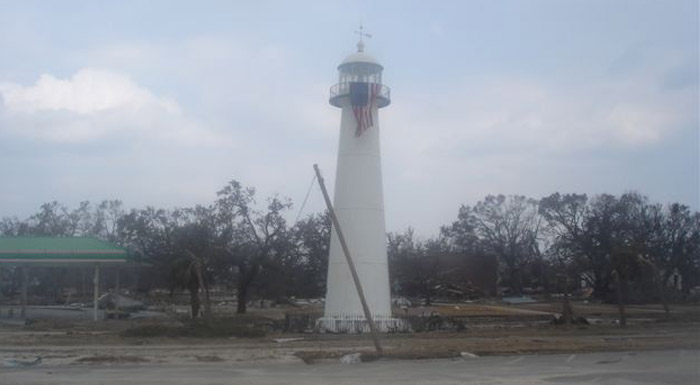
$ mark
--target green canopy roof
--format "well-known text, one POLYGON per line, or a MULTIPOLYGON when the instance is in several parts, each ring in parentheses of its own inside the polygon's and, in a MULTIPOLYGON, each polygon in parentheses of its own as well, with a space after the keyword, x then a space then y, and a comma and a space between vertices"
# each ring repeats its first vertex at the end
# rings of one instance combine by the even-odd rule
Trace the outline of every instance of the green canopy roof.
POLYGON ((58 263, 103 262, 112 263, 117 262, 127 262, 128 253, 126 249, 95 238, 85 237, 0 237, 0 263, 58 263))

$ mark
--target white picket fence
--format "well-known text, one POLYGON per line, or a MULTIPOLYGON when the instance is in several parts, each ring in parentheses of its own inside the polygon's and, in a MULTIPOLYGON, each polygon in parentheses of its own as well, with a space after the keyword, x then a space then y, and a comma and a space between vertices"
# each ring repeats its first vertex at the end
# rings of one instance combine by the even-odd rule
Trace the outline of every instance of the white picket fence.
MULTIPOLYGON (((334 315, 319 318, 316 322, 316 330, 320 332, 343 333, 370 333, 369 323, 363 315, 353 314, 336 314, 334 315)), ((409 325, 401 319, 383 315, 375 315, 373 319, 378 331, 385 333, 405 332, 409 330, 409 325)))

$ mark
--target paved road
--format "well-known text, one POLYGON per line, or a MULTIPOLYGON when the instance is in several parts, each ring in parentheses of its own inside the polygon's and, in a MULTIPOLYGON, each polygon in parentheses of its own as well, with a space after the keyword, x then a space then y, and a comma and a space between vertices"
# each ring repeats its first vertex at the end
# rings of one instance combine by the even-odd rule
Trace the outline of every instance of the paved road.
POLYGON ((226 384, 375 384, 387 385, 400 384, 490 384, 617 384, 621 385, 648 384, 700 385, 700 351, 666 351, 619 353, 599 353, 568 355, 540 355, 483 357, 452 360, 386 361, 349 365, 330 363, 307 365, 298 362, 210 363, 175 365, 141 364, 137 365, 80 365, 40 366, 25 368, 0 368, 0 385, 64 384, 145 384, 163 385, 226 384))

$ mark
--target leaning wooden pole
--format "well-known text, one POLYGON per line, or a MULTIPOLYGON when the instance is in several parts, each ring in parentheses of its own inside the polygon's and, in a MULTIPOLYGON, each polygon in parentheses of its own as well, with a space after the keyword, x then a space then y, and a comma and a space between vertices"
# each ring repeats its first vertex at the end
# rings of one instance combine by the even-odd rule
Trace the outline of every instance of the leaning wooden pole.
POLYGON ((336 215, 332 205, 319 169, 317 164, 313 165, 321 190, 332 220, 333 226, 336 232, 350 270, 358 295, 360 299, 365 317, 369 325, 376 351, 379 356, 383 355, 383 351, 379 339, 379 334, 373 319, 362 288, 356 269, 336 215))

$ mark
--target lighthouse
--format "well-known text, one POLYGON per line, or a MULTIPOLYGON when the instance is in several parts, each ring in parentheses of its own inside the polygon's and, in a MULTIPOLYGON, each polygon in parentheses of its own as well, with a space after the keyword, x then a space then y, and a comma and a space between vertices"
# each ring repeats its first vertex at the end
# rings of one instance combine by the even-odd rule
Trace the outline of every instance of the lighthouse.
MULTIPOLYGON (((395 330, 400 322, 392 317, 387 259, 380 147, 380 135, 378 110, 390 105, 390 89, 382 83, 382 65, 373 57, 365 53, 363 37, 367 36, 359 29, 360 39, 356 51, 343 60, 338 67, 339 80, 330 90, 330 104, 341 109, 341 118, 333 206, 350 252, 371 313, 377 327, 381 331, 395 330)), ((335 227, 331 234, 324 316, 317 323, 321 331, 342 332, 369 332, 369 327, 335 227)))

